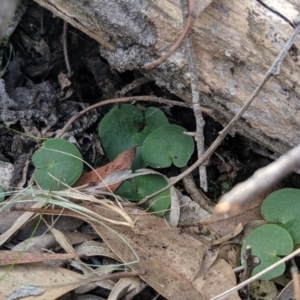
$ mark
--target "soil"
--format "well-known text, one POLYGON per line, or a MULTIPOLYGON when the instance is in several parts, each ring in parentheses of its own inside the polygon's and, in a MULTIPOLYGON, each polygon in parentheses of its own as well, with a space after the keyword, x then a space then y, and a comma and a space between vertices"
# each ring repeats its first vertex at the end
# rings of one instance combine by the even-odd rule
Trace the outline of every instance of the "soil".
MULTIPOLYGON (((29 0, 27 9, 16 29, 7 43, 1 45, 2 69, 8 64, 0 84, 0 102, 1 107, 0 122, 0 160, 14 165, 14 172, 9 186, 21 188, 26 187, 35 169, 30 162, 31 156, 40 145, 44 138, 53 138, 71 117, 86 107, 104 100, 114 98, 121 89, 134 80, 143 77, 138 71, 128 71, 120 73, 110 67, 108 63, 100 56, 97 43, 73 27, 68 27, 68 52, 72 74, 68 79, 62 44, 63 21, 29 0), (60 75, 65 80, 69 80, 71 84, 64 85, 58 80, 60 75)), ((270 159, 257 153, 260 147, 243 137, 236 134, 235 136, 228 136, 212 157, 208 167, 208 176, 209 188, 207 195, 214 203, 224 193, 237 183, 243 181, 253 174, 256 170, 270 163, 270 159)), ((96 168, 106 163, 107 159, 98 146, 99 142, 97 131, 98 123, 113 105, 109 105, 91 111, 74 122, 68 132, 68 136, 74 136, 83 155, 84 160, 96 168), (97 152, 95 157, 95 148, 97 152)), ((184 127, 189 131, 195 131, 195 124, 192 110, 179 107, 168 107, 156 104, 168 115, 170 123, 178 124, 184 127)), ((126 94, 126 96, 153 95, 168 99, 180 101, 177 97, 166 90, 161 89, 152 82, 148 82, 135 88, 126 94)), ((208 116, 205 116, 205 138, 206 146, 210 145, 223 127, 208 116)), ((298 174, 293 174, 277 187, 299 187, 300 178, 298 174)), ((162 171, 174 176, 181 171, 173 167, 162 171)), ((142 295, 143 299, 150 299, 153 295, 153 291, 149 289, 149 296, 142 295)), ((97 288, 93 294, 105 296, 97 288)), ((194 179, 198 185, 198 173, 194 172, 194 179)), ((183 185, 179 183, 178 187, 185 193, 183 185)), ((142 103, 143 107, 156 105, 142 103)), ((198 158, 194 155, 190 163, 198 158)), ((265 149, 269 156, 273 155, 265 149)))

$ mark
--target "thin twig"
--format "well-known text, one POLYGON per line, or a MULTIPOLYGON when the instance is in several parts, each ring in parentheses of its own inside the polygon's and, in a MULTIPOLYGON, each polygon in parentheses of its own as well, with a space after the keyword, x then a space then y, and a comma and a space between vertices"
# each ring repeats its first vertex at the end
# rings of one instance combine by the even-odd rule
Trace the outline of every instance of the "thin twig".
POLYGON ((71 69, 69 60, 68 51, 67 35, 68 31, 68 23, 65 21, 64 20, 63 27, 63 49, 65 61, 67 69, 68 74, 67 75, 69 79, 71 76, 71 69))
POLYGON ((234 213, 238 213, 253 200, 265 193, 273 186, 280 181, 289 174, 293 172, 296 168, 300 166, 300 144, 282 156, 276 161, 273 162, 267 166, 256 171, 249 179, 235 186, 233 189, 223 196, 221 198, 220 202, 216 206, 214 211, 218 214, 224 214, 224 218, 229 211, 229 210, 234 213))
POLYGON ((193 200, 194 201, 199 204, 201 208, 205 209, 207 212, 212 213, 214 207, 209 198, 207 198, 205 194, 199 189, 198 188, 191 173, 189 173, 183 178, 183 182, 185 189, 190 196, 193 200))
MULTIPOLYGON (((134 102, 136 101, 155 102, 171 106, 175 106, 175 105, 184 107, 191 108, 192 105, 188 103, 170 100, 165 99, 156 97, 154 96, 132 96, 134 97, 129 97, 117 98, 106 100, 95 104, 86 108, 75 115, 68 121, 57 135, 56 137, 58 138, 63 136, 63 135, 71 124, 78 118, 89 111, 96 108, 106 105, 115 103, 134 102)), ((207 114, 211 116, 213 115, 213 111, 210 109, 201 107, 202 111, 207 114)))
POLYGON ((188 3, 189 8, 189 12, 186 24, 183 31, 178 38, 174 44, 170 47, 169 51, 163 55, 159 58, 145 65, 144 68, 147 70, 151 69, 161 64, 169 58, 179 47, 188 33, 196 17, 194 10, 195 8, 195 0, 189 0, 188 3))
POLYGON ((252 273, 253 269, 260 264, 260 259, 257 257, 252 255, 252 249, 250 245, 247 245, 245 251, 245 252, 243 255, 243 257, 246 263, 246 266, 244 270, 243 275, 242 281, 244 281, 250 278, 252 273))
MULTIPOLYGON (((205 150, 204 145, 204 128, 205 122, 202 115, 201 108, 200 98, 199 96, 198 77, 196 65, 195 56, 190 34, 189 33, 185 41, 186 47, 186 55, 188 59, 189 63, 189 70, 191 81, 191 87, 193 108, 196 124, 195 140, 197 148, 197 153, 199 158, 202 157, 205 150)), ((200 186, 206 193, 208 189, 207 178, 206 166, 202 163, 199 167, 200 186)), ((186 4, 186 0, 181 0, 181 4, 184 18, 187 12, 188 8, 186 4)))
POLYGON ((195 169, 207 160, 222 142, 226 136, 232 129, 243 114, 247 110, 264 85, 272 75, 278 75, 280 71, 280 67, 283 60, 288 51, 293 44, 295 39, 299 33, 300 29, 300 16, 295 21, 296 27, 291 36, 284 46, 272 65, 268 70, 265 75, 262 81, 259 85, 247 100, 243 106, 238 113, 231 121, 219 134, 219 135, 209 148, 205 151, 202 157, 198 158, 198 160, 181 174, 171 180, 169 184, 162 189, 146 197, 137 203, 139 205, 144 203, 151 199, 165 190, 169 188, 179 181, 184 177, 195 169))
POLYGON ((115 96, 122 96, 124 95, 131 90, 145 83, 152 81, 153 80, 151 80, 144 76, 145 77, 143 77, 136 79, 124 87, 119 91, 118 90, 115 94, 115 96))

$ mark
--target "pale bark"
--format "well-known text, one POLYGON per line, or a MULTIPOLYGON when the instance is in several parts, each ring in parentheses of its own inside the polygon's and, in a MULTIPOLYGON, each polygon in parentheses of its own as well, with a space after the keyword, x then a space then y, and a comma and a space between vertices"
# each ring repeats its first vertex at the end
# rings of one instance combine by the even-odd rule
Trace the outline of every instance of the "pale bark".
MULTIPOLYGON (((292 26, 283 18, 254 0, 235 1, 227 0, 215 0, 197 19, 194 24, 192 37, 199 76, 199 87, 202 99, 202 105, 215 109, 216 119, 224 125, 235 115, 246 99, 259 83, 293 30, 292 26)), ((182 29, 182 15, 179 0, 132 0, 128 1, 106 0, 34 0, 38 3, 81 30, 99 42, 101 55, 107 59, 111 66, 121 71, 136 69, 140 70, 148 77, 155 80, 158 85, 165 87, 186 101, 190 101, 191 97, 189 77, 184 47, 181 48, 161 66, 151 71, 144 70, 142 66, 156 58, 175 41, 182 29)), ((299 83, 300 67, 299 56, 300 36, 284 61, 280 76, 270 80, 240 121, 236 131, 279 154, 300 143, 300 87, 299 83)), ((291 21, 296 17, 298 12, 297 1, 265 0, 263 1, 291 21)))
POLYGON ((1 43, 5 32, 9 23, 10 19, 11 19, 19 1, 17 0, 2 0, 0 4, 1 4, 0 15, 0 43, 1 43))

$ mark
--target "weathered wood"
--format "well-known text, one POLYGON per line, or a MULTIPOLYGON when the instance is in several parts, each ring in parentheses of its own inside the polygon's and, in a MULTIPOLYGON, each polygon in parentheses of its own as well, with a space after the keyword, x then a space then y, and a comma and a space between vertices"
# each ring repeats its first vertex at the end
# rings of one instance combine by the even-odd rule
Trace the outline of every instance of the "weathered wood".
POLYGON ((17 0, 3 0, 1 1, 0 18, 0 43, 1 43, 8 24, 16 8, 19 1, 17 0))
MULTIPOLYGON (((235 1, 225 0, 215 0, 197 19, 193 27, 193 42, 197 60, 197 67, 200 79, 199 87, 202 95, 203 105, 215 109, 218 121, 225 125, 239 109, 261 80, 293 30, 288 20, 292 21, 297 15, 297 1, 287 0, 264 1, 285 16, 286 20, 254 0, 235 1)), ((121 71, 139 69, 148 77, 155 80, 158 85, 165 87, 185 100, 190 101, 189 77, 183 46, 165 63, 152 71, 142 70, 144 64, 156 58, 175 41, 182 29, 182 15, 180 7, 180 0, 133 0, 129 1, 97 0, 34 0, 38 3, 81 30, 99 42, 101 55, 106 58, 113 67, 121 71)), ((236 131, 277 153, 283 153, 300 142, 300 86, 298 81, 300 73, 299 50, 300 36, 283 63, 280 76, 271 79, 238 124, 236 131)))

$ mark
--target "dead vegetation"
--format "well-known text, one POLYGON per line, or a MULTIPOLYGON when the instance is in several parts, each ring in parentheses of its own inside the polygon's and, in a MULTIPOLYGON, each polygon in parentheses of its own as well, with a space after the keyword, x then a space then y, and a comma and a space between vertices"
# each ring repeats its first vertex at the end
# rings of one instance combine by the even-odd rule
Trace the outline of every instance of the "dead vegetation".
MULTIPOLYGON (((299 20, 295 20, 293 31, 272 61, 266 58, 269 65, 249 94, 243 101, 230 122, 222 121, 224 128, 214 120, 219 112, 200 103, 204 91, 195 56, 193 25, 206 8, 218 5, 212 1, 181 1, 184 24, 181 34, 177 29, 178 38, 165 54, 153 61, 147 55, 147 64, 137 60, 134 71, 119 72, 108 64, 108 54, 101 58, 96 40, 107 47, 102 53, 114 48, 115 38, 111 41, 94 32, 88 36, 68 24, 40 6, 28 0, 22 2, 14 20, 16 27, 13 34, 5 38, 0 49, 3 68, 0 83, 1 120, 0 137, 1 182, 6 199, 1 205, 0 235, 0 253, 1 299, 97 299, 224 299, 245 299, 251 292, 242 288, 257 279, 261 274, 248 279, 251 272, 241 281, 240 252, 243 236, 263 222, 259 208, 266 194, 281 187, 299 187, 299 175, 292 175, 286 183, 279 182, 300 166, 299 145, 270 165, 270 158, 286 149, 286 145, 297 144, 298 136, 282 138, 272 149, 274 153, 236 133, 243 130, 240 125, 252 104, 267 90, 262 89, 276 76, 282 76, 281 66, 287 54, 292 51, 300 29, 299 20), (159 173, 149 168, 141 170, 139 174, 129 171, 135 157, 136 146, 125 151, 109 163, 97 134, 97 125, 112 107, 121 103, 132 103, 144 109, 151 105, 162 110, 172 123, 183 126, 195 140, 197 148, 187 167, 180 170, 173 166, 159 171, 169 183, 164 188, 134 203, 114 194, 123 181, 138 176, 159 173), (31 157, 45 139, 56 138, 70 139, 81 151, 85 165, 85 171, 76 184, 61 191, 43 190, 34 185, 31 157), (178 55, 179 46, 185 49, 192 103, 182 102, 178 96, 152 82, 172 57, 178 55), (136 206, 143 205, 170 187, 171 204, 166 217, 160 218, 136 206), (158 67, 156 76, 143 77, 145 70, 158 67), (263 150, 267 152, 264 157, 256 153, 263 150)), ((288 279, 290 275, 288 270, 283 276, 267 282, 259 282, 257 289, 262 293, 275 295, 272 299, 284 299, 293 285, 288 279), (267 284, 271 286, 269 292, 263 292, 267 284)), ((60 17, 66 6, 71 11, 73 1, 61 3, 54 1, 53 11, 60 17)), ((300 253, 299 248, 281 260, 289 260, 300 253)), ((284 65, 284 80, 289 65, 284 65)), ((104 4, 111 9, 114 1, 104 4)), ((47 7, 50 3, 35 1, 47 7)), ((235 69, 241 63, 237 58, 235 69)))

